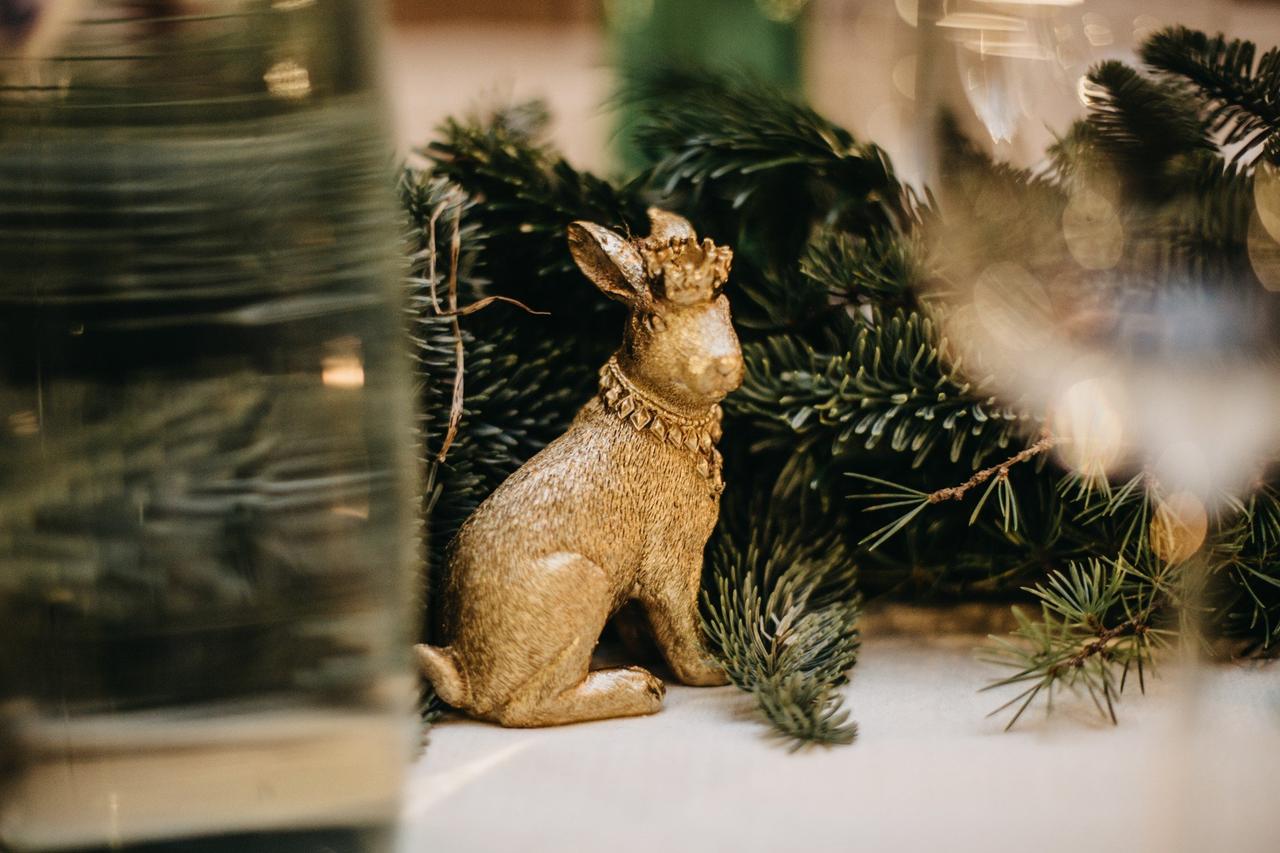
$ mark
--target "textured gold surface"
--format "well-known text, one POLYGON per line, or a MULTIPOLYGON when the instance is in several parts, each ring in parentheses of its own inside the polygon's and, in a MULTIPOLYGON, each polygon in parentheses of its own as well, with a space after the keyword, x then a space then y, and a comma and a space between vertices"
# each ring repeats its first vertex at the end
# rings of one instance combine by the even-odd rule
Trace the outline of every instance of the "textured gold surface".
POLYGON ((599 393, 583 407, 568 430, 504 482, 464 524, 452 545, 440 609, 443 646, 417 646, 422 669, 443 700, 471 715, 510 726, 537 726, 657 712, 665 690, 661 680, 637 666, 589 671, 590 657, 605 623, 621 606, 634 599, 646 615, 654 638, 676 677, 688 685, 719 685, 727 681, 704 647, 697 606, 706 541, 716 523, 723 484, 717 442, 721 434, 719 401, 742 382, 743 362, 723 288, 733 256, 729 249, 698 241, 689 222, 652 208, 650 237, 631 241, 595 224, 576 222, 568 228, 573 259, 599 289, 631 308, 621 347, 602 369, 599 393))

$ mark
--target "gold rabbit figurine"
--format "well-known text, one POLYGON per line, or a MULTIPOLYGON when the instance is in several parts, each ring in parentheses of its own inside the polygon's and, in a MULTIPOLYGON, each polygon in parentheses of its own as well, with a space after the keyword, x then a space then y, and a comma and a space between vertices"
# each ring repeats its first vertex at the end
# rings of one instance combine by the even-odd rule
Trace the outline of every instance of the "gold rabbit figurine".
POLYGON ((577 221, 568 227, 568 243, 577 265, 598 288, 631 309, 621 347, 600 370, 599 393, 582 408, 567 431, 506 480, 466 521, 452 544, 441 604, 443 647, 420 645, 415 648, 424 673, 443 700, 471 715, 507 726, 529 727, 650 713, 660 710, 665 689, 661 680, 639 666, 589 671, 592 652, 608 619, 630 600, 638 603, 671 670, 686 685, 721 685, 728 680, 709 655, 700 626, 698 603, 705 545, 717 521, 723 483, 717 442, 721 435, 720 400, 742 383, 744 366, 724 288, 733 253, 706 240, 700 243, 687 219, 650 208, 651 235, 631 241, 595 224, 577 221))

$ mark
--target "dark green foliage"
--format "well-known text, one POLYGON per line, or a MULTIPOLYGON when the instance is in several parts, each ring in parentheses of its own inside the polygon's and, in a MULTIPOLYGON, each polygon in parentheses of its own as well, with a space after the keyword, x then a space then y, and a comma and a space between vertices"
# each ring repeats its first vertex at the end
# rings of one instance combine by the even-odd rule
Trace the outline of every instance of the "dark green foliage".
POLYGON ((1220 550, 1221 563, 1214 607, 1224 614, 1223 629, 1225 634, 1240 641, 1245 652, 1273 654, 1280 642, 1280 563, 1280 495, 1273 479, 1234 507, 1232 535, 1220 550))
POLYGON ((744 79, 729 86, 721 75, 689 70, 664 69, 634 78, 626 97, 642 110, 635 136, 639 147, 654 164, 648 180, 667 195, 679 191, 696 196, 700 205, 721 209, 717 224, 737 223, 736 233, 717 235, 746 246, 767 243, 773 260, 790 261, 808 237, 811 224, 820 219, 856 233, 872 225, 900 223, 912 215, 908 199, 885 154, 877 145, 858 142, 849 132, 765 84, 744 79))
POLYGON ((779 421, 804 442, 819 436, 829 441, 833 457, 846 457, 885 446, 897 452, 910 453, 912 466, 921 466, 936 449, 952 462, 971 456, 975 465, 994 451, 1007 447, 1015 432, 1017 417, 955 370, 934 324, 920 312, 875 312, 871 320, 853 329, 841 353, 818 354, 797 339, 774 337, 751 350, 751 370, 740 394, 732 400, 732 410, 779 421))
POLYGON ((905 307, 913 304, 915 292, 928 275, 925 265, 925 248, 915 240, 887 228, 880 228, 863 237, 836 229, 820 231, 811 239, 800 262, 800 272, 832 298, 851 306, 872 305, 905 307))
POLYGON ((1019 608, 1013 609, 1019 625, 1012 640, 996 640, 988 649, 987 661, 1015 669, 1014 674, 990 684, 987 689, 1014 687, 1021 691, 994 711, 993 715, 1012 709, 1006 728, 1011 728, 1039 696, 1051 705, 1055 690, 1086 691, 1101 713, 1116 722, 1115 705, 1134 672, 1139 689, 1144 689, 1146 673, 1152 666, 1152 651, 1164 645, 1173 632, 1152 624, 1165 590, 1175 581, 1163 575, 1144 575, 1121 561, 1110 563, 1095 559, 1051 572, 1046 581, 1027 590, 1040 602, 1040 620, 1029 619, 1019 608))
MULTIPOLYGON (((621 309, 598 293, 578 272, 566 250, 565 229, 570 222, 581 218, 626 231, 646 232, 645 206, 634 187, 616 187, 592 175, 576 171, 545 144, 544 137, 548 118, 542 105, 534 103, 501 111, 483 120, 449 121, 441 130, 441 138, 421 152, 433 161, 434 173, 452 181, 477 203, 470 216, 482 238, 500 245, 501 251, 478 252, 475 275, 487 283, 486 288, 518 300, 535 310, 550 312, 550 317, 515 325, 535 336, 562 335, 567 345, 585 347, 584 357, 598 355, 604 339, 620 327, 621 309), (581 335, 584 328, 599 329, 599 337, 581 335)), ((488 329, 508 325, 508 316, 478 319, 488 329)))
POLYGON ((1213 145, 1195 102, 1185 98, 1174 85, 1155 80, 1118 61, 1106 61, 1089 71, 1087 93, 1089 113, 1084 122, 1092 133, 1094 144, 1121 176, 1128 178, 1162 166, 1172 157, 1212 151, 1213 145))
POLYGON ((1276 141, 1280 126, 1280 106, 1275 95, 1280 89, 1280 51, 1273 47, 1257 59, 1253 42, 1227 39, 1223 34, 1212 36, 1182 27, 1171 27, 1154 35, 1143 45, 1140 54, 1146 64, 1172 81, 1197 92, 1202 111, 1214 133, 1224 133, 1224 146, 1239 146, 1233 158, 1243 159, 1260 153, 1274 163, 1277 154, 1276 141))
POLYGON ((831 744, 851 742, 857 732, 837 690, 847 681, 847 673, 856 661, 859 639, 857 624, 861 599, 856 588, 857 575, 854 563, 837 533, 836 519, 813 520, 790 504, 769 504, 759 500, 751 513, 739 507, 725 507, 725 521, 709 548, 707 588, 704 595, 706 629, 734 684, 753 695, 762 714, 798 746, 807 741, 831 744))

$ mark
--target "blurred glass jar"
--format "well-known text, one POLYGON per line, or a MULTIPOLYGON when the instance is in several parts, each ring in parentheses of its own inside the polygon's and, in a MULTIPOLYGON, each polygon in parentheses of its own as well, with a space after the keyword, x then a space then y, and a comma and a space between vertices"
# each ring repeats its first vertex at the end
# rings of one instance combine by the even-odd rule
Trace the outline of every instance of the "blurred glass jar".
POLYGON ((1010 4, 993 0, 922 0, 909 4, 918 30, 919 80, 915 89, 925 171, 942 204, 936 257, 943 259, 934 282, 948 339, 1002 397, 1044 415, 1062 462, 1091 481, 1146 471, 1170 493, 1188 491, 1210 506, 1249 491, 1280 443, 1280 233, 1273 151, 1262 151, 1266 137, 1216 112, 1220 102, 1195 89, 1194 75, 1175 72, 1202 59, 1185 27, 1257 40, 1261 52, 1280 42, 1280 16, 1240 0, 1187 4, 1164 0, 1051 0, 1010 4))
MULTIPOLYGON (((1055 486, 1004 512, 1011 541, 1047 553, 1073 548, 1113 563, 1117 598, 1108 604, 1098 585, 1075 599, 1093 625, 1117 624, 1145 607, 1161 627, 1176 628, 1181 656, 1158 651, 1153 660, 1182 663, 1165 674, 1178 685, 1171 727, 1153 727, 1141 764, 1152 783, 1125 801, 1125 837, 1158 850, 1272 850, 1277 836, 1265 791, 1274 775, 1272 712, 1260 693, 1241 690, 1225 702, 1218 675, 1195 664, 1209 651, 1219 658, 1271 642, 1279 571, 1264 501, 1251 502, 1274 487, 1280 438, 1280 182, 1277 177, 1275 54, 1262 55, 1280 43, 1280 8, 1239 0, 899 0, 907 25, 916 27, 914 95, 924 171, 938 204, 917 258, 926 309, 940 322, 948 357, 962 363, 975 388, 1033 416, 1041 448, 1053 446, 1055 486), (1227 46, 1233 37, 1256 41, 1257 49, 1227 46), (1256 728, 1236 712, 1258 713, 1256 728)), ((1065 789, 1054 800, 1060 813, 1088 809, 1092 790, 1077 804, 1065 789)))
POLYGON ((365 0, 0 0, 0 625, 0 845, 28 851, 173 842, 175 849, 374 850, 387 846, 415 728, 408 651, 415 617, 416 517, 411 394, 402 328, 392 158, 376 83, 373 17, 365 0))

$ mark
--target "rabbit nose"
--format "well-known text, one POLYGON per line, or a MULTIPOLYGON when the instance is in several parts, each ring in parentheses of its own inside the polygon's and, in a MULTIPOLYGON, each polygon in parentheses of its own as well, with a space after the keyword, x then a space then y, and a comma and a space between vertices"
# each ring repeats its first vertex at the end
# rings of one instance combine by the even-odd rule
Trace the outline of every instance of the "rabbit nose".
POLYGON ((725 377, 733 375, 738 370, 738 359, 733 356, 722 356, 716 360, 716 367, 720 375, 725 377))

